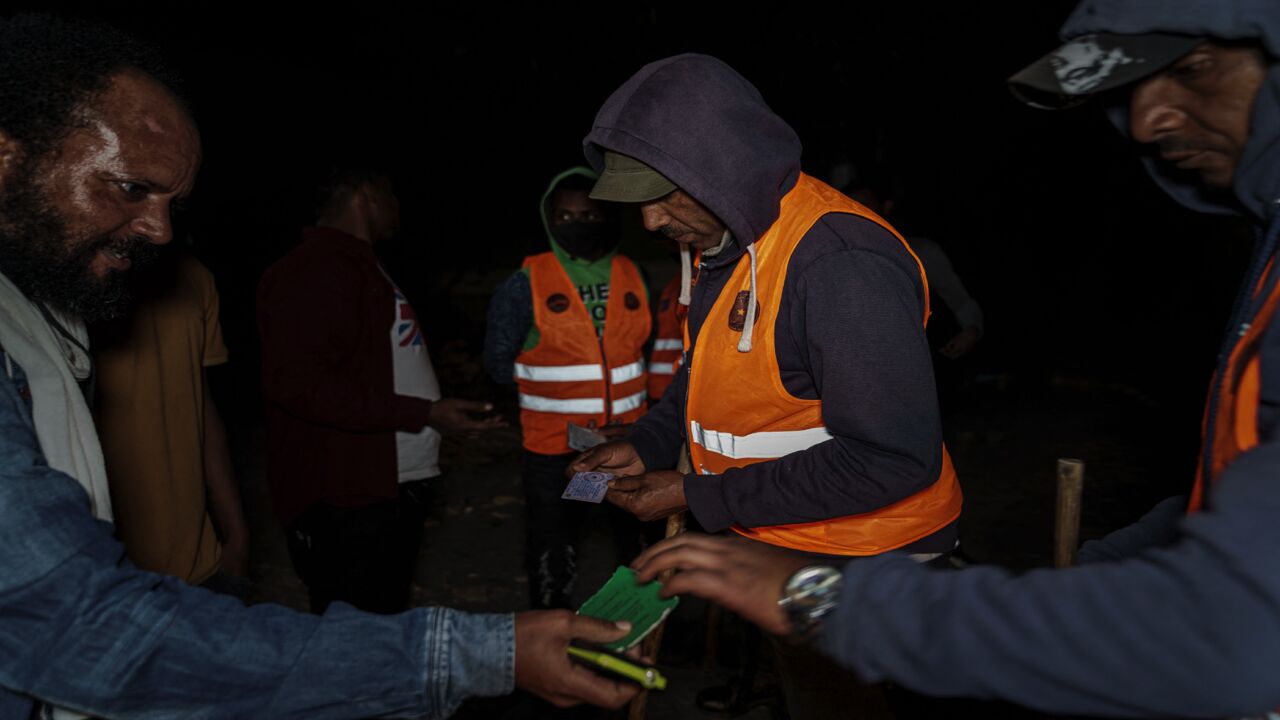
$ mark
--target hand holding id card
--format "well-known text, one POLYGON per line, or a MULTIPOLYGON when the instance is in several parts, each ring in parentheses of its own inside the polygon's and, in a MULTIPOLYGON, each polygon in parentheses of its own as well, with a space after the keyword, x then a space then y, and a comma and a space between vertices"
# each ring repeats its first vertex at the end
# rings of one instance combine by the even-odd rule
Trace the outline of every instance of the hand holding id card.
POLYGON ((614 474, 591 471, 576 473, 571 479, 562 495, 562 499, 576 500, 595 503, 600 503, 606 495, 608 488, 608 482, 614 478, 614 474))

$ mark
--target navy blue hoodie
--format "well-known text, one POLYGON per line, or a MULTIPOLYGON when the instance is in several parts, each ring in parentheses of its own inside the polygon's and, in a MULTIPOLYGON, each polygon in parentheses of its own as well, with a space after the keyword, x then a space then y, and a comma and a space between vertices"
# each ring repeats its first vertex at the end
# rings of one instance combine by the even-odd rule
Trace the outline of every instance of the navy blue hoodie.
MULTIPOLYGON (((870 221, 849 214, 828 214, 801 239, 788 264, 775 332, 775 349, 783 385, 794 397, 823 400, 823 422, 834 439, 788 456, 715 475, 688 475, 683 486, 690 510, 702 526, 713 533, 736 523, 748 527, 808 522, 867 512, 892 504, 929 486, 939 476, 942 439, 929 352, 922 326, 924 295, 917 265, 892 234, 870 221)), ((692 342, 748 245, 758 240, 778 218, 781 198, 793 187, 800 173, 801 143, 793 130, 767 106, 757 89, 725 63, 709 56, 688 54, 650 63, 628 80, 604 103, 584 144, 588 161, 600 171, 605 149, 635 157, 661 173, 713 212, 732 232, 732 240, 716 257, 704 256, 687 318, 692 342)), ((629 437, 648 469, 674 468, 684 436, 687 364, 658 404, 637 423, 629 437)), ((955 523, 905 549, 914 552, 945 551, 954 547, 955 523)), ((725 392, 749 392, 750 385, 769 381, 724 377, 725 392)))
MULTIPOLYGON (((1235 461, 1213 487, 1206 510, 1187 517, 1183 498, 1163 502, 1137 525, 1082 547, 1080 566, 1065 570, 1036 570, 1016 577, 1000 569, 983 567, 957 572, 932 572, 894 558, 878 558, 847 566, 839 607, 827 618, 820 643, 825 651, 869 680, 889 678, 926 693, 1001 698, 1054 713, 1146 717, 1240 717, 1280 707, 1280 453, 1275 412, 1280 405, 1280 314, 1264 336, 1261 359, 1263 377, 1258 426, 1261 444, 1235 461)), ((1062 30, 1063 39, 1104 31, 1132 33, 1159 31, 1220 38, 1257 40, 1269 56, 1270 68, 1254 106, 1250 136, 1234 180, 1235 201, 1216 202, 1149 159, 1147 164, 1156 182, 1182 203, 1198 211, 1241 214, 1258 222, 1260 239, 1251 279, 1274 253, 1280 183, 1280 5, 1275 0, 1114 0, 1082 2, 1062 30)), ((1227 334, 1251 318, 1254 308, 1243 302, 1227 334)), ((1124 107, 1108 108, 1123 133, 1128 127, 1124 107)))

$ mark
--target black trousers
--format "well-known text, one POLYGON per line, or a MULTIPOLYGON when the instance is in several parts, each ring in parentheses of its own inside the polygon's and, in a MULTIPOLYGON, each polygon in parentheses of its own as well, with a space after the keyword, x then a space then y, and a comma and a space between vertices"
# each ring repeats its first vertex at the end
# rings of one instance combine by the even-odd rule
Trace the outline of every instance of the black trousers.
POLYGON ((358 507, 341 507, 318 503, 308 508, 297 522, 286 530, 288 549, 296 571, 308 589, 311 612, 320 614, 334 601, 343 601, 365 611, 383 614, 396 614, 409 608, 411 586, 415 573, 424 520, 430 504, 429 483, 438 482, 441 478, 401 483, 398 498, 358 507))
MULTIPOLYGON (((528 575, 531 608, 571 608, 571 595, 577 579, 576 546, 592 504, 560 498, 568 482, 564 471, 577 454, 545 455, 524 450, 522 458, 522 476, 526 499, 526 567, 528 575)), ((649 542, 656 527, 663 523, 642 523, 630 514, 605 501, 604 505, 612 528, 619 563, 629 563, 649 542)))

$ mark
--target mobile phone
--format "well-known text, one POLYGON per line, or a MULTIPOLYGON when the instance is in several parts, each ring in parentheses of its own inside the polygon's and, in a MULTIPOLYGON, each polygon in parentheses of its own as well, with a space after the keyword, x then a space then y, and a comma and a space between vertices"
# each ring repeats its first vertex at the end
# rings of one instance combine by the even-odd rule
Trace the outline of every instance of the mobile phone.
POLYGON ((590 667, 638 684, 647 689, 664 690, 668 681, 655 667, 599 646, 586 643, 577 643, 569 645, 567 652, 576 661, 590 667))

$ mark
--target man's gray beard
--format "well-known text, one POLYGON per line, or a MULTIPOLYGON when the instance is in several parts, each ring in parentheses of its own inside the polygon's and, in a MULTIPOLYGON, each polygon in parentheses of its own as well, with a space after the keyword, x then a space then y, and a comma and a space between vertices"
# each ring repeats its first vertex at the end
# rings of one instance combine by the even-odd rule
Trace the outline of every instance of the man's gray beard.
MULTIPOLYGON (((0 197, 0 271, 30 299, 78 316, 88 322, 119 317, 128 306, 130 294, 124 274, 112 271, 104 279, 94 276, 91 265, 98 251, 113 243, 105 237, 83 242, 71 250, 65 222, 44 198, 35 179, 31 161, 27 163, 6 181, 7 188, 0 197)), ((142 242, 149 249, 130 254, 134 262, 144 261, 155 252, 152 245, 142 242)))

